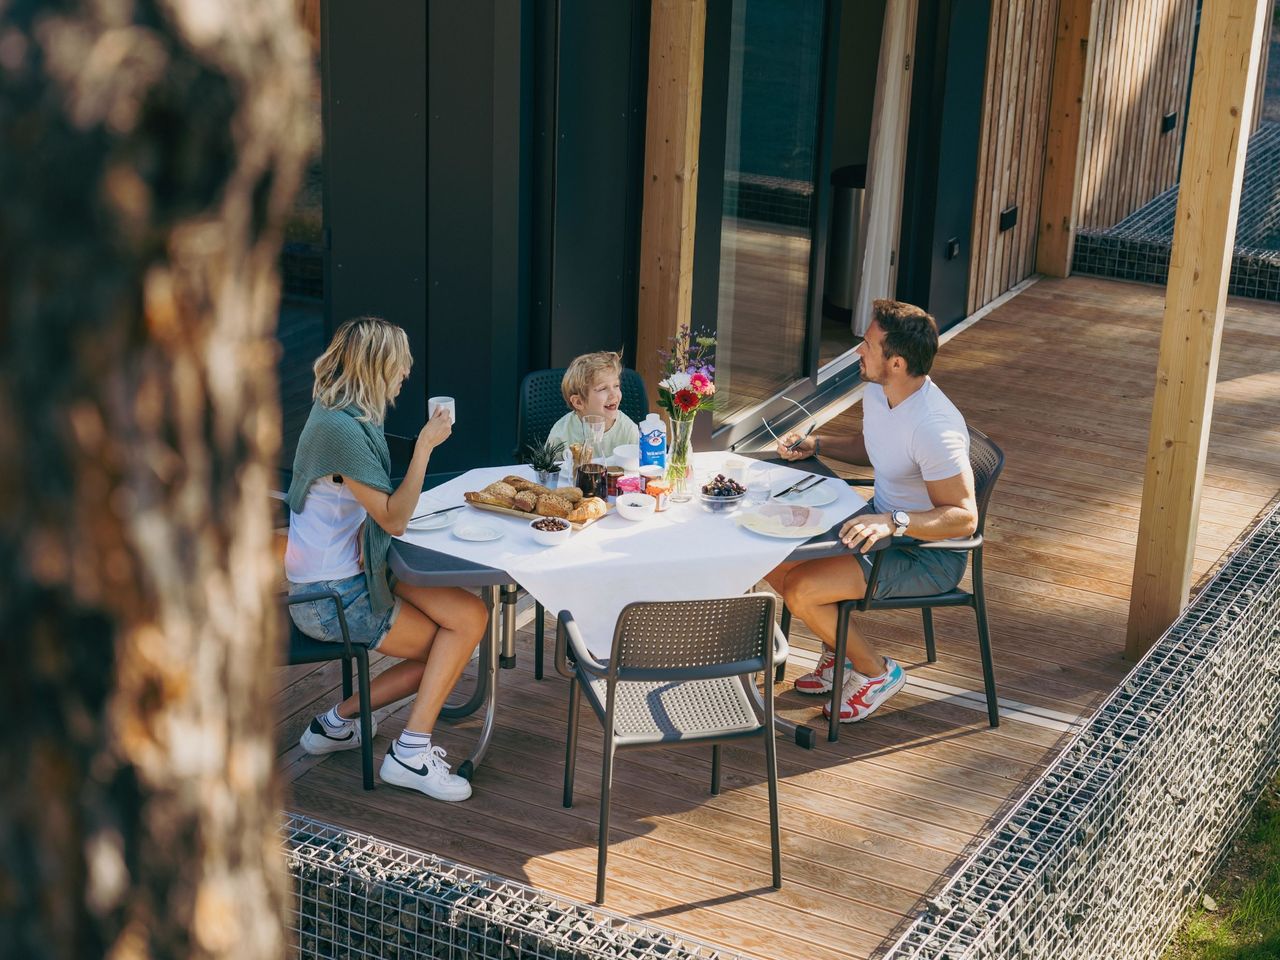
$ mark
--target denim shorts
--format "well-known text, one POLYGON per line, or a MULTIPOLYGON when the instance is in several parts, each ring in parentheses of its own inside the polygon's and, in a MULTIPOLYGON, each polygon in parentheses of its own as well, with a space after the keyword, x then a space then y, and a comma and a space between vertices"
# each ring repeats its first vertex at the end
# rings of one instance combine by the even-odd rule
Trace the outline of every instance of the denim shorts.
MULTIPOLYGON (((361 573, 353 576, 337 580, 289 584, 289 597, 312 592, 330 590, 336 592, 341 600, 351 642, 375 650, 390 630, 400 611, 402 600, 394 596, 391 608, 380 615, 373 614, 365 573, 361 573)), ((302 633, 311 638, 328 642, 341 643, 343 639, 337 613, 336 604, 328 598, 289 605, 289 610, 293 621, 302 633)))
MULTIPOLYGON (((889 599, 898 597, 934 595, 954 590, 962 578, 968 561, 968 552, 910 547, 888 549, 881 563, 875 591, 875 599, 889 599)), ((857 557, 863 569, 864 577, 869 580, 875 553, 862 554, 858 552, 857 557)), ((870 501, 858 514, 875 512, 874 501, 870 501)))

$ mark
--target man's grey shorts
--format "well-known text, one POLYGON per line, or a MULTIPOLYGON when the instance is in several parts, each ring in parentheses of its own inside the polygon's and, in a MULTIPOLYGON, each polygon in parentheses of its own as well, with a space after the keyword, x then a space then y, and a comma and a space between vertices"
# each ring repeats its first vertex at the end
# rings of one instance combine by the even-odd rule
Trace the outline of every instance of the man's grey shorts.
MULTIPOLYGON (((875 592, 875 599, 889 599, 898 597, 935 595, 953 590, 963 578, 969 551, 957 551, 903 547, 888 550, 881 564, 875 592)), ((864 578, 869 579, 875 553, 858 554, 857 558, 863 569, 864 578)), ((854 516, 876 512, 873 499, 854 516)))
MULTIPOLYGON (((351 577, 336 580, 289 584, 289 596, 332 589, 341 599, 351 642, 375 650, 386 636, 400 612, 402 601, 397 595, 391 608, 379 615, 373 613, 365 574, 362 572, 351 577)), ((294 622, 302 633, 314 639, 334 643, 342 643, 342 636, 335 603, 329 598, 290 605, 289 612, 294 622)), ((394 590, 394 579, 390 582, 394 590)))

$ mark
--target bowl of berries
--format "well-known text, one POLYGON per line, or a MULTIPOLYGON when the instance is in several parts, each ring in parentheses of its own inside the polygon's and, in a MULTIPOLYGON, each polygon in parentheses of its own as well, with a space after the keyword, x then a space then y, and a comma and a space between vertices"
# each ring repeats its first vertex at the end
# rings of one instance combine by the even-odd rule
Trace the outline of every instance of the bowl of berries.
POLYGON ((699 501, 703 509, 709 512, 728 515, 734 512, 741 506, 746 494, 746 488, 736 480, 721 474, 717 474, 700 487, 699 501))
POLYGON ((530 522, 530 527, 534 540, 538 543, 545 546, 553 546, 567 541, 570 536, 571 527, 568 521, 553 517, 541 517, 530 522))

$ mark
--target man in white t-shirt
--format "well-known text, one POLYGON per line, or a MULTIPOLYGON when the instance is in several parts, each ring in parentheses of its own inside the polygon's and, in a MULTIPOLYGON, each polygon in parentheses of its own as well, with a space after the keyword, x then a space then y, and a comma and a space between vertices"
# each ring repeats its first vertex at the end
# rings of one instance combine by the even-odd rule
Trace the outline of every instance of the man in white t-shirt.
MULTIPOLYGON (((928 376, 939 343, 935 320, 917 307, 891 300, 875 300, 872 323, 858 349, 865 383, 863 433, 845 437, 789 434, 778 442, 778 455, 790 461, 818 455, 875 468, 875 487, 870 505, 842 526, 840 536, 852 552, 845 556, 781 565, 766 578, 783 596, 790 610, 805 621, 827 648, 815 671, 796 680, 798 692, 828 694, 833 684, 837 605, 842 600, 863 598, 872 561, 867 549, 882 539, 897 536, 933 541, 973 535, 978 519, 967 428, 963 416, 928 376)), ((876 589, 876 599, 944 593, 959 584, 967 561, 967 552, 897 548, 883 558, 876 589)), ((902 687, 906 679, 899 664, 878 654, 852 622, 848 628, 846 668, 840 722, 858 721, 870 715, 902 687)))

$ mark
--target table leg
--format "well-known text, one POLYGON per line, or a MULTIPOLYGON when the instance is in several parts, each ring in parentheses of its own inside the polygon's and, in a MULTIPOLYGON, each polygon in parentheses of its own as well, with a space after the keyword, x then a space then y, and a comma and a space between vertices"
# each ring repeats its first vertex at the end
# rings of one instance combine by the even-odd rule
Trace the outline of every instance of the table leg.
POLYGON ((483 685, 488 693, 486 710, 479 737, 468 758, 459 765, 456 773, 469 781, 486 753, 494 731, 498 693, 499 654, 505 643, 514 645, 514 616, 510 618, 511 634, 506 636, 508 618, 500 616, 501 596, 499 588, 495 586, 486 589, 491 615, 486 639, 482 647, 480 669, 484 684, 478 682, 477 690, 483 685))
POLYGON ((500 634, 498 592, 496 587, 486 587, 484 599, 490 611, 489 622, 486 635, 479 648, 476 685, 474 690, 468 699, 460 703, 446 702, 440 714, 443 719, 460 719, 471 715, 485 702, 493 679, 487 667, 490 651, 497 648, 500 643, 500 634))
MULTIPOLYGON (((774 718, 774 730, 792 740, 799 746, 805 749, 813 749, 816 742, 815 733, 813 729, 805 725, 793 723, 781 717, 777 712, 775 703, 774 718)), ((759 715, 764 716, 764 700, 756 681, 744 677, 742 681, 745 687, 753 698, 759 715)))
POLYGON ((516 607, 519 590, 517 584, 505 584, 501 588, 502 644, 501 642, 500 666, 505 669, 513 668, 516 664, 515 645, 515 629, 516 607))

